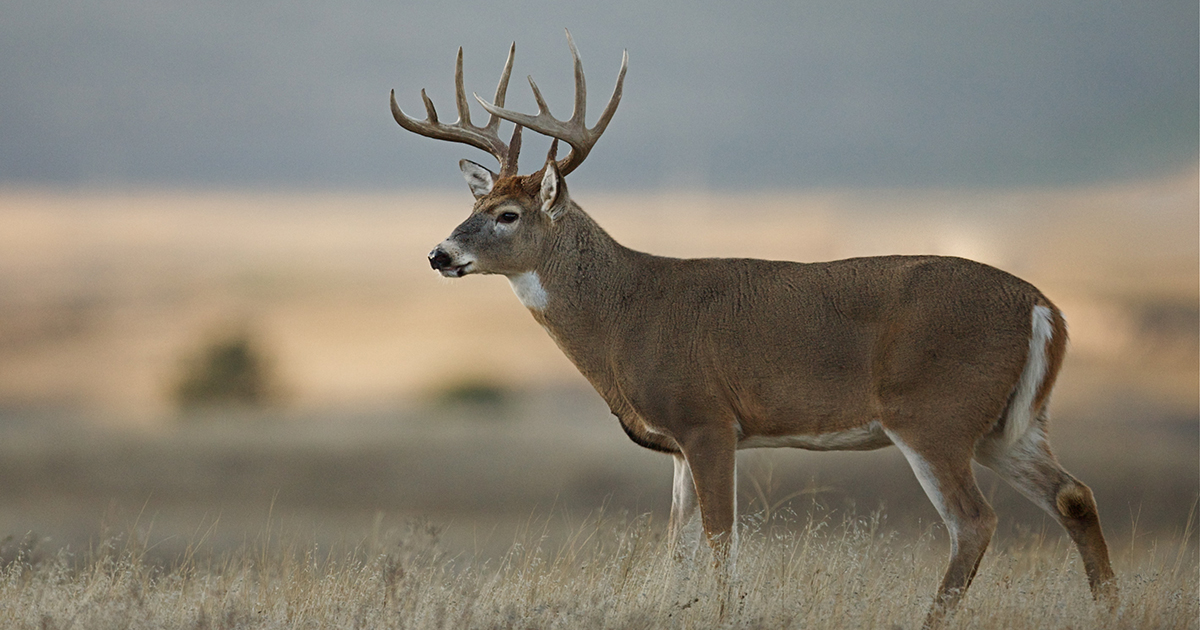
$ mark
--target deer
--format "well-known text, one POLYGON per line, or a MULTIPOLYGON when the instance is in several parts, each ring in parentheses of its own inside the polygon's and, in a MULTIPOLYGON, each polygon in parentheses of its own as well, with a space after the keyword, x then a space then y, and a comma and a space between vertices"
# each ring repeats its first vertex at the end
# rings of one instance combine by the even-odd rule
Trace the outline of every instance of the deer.
POLYGON ((824 451, 899 448, 945 525, 950 541, 950 561, 926 619, 926 627, 936 626, 965 595, 996 528, 998 518, 977 485, 972 461, 989 468, 1060 523, 1078 548, 1094 599, 1115 606, 1117 588, 1093 492, 1059 464, 1048 440, 1048 403, 1067 348, 1067 326, 1062 312, 1032 284, 994 267, 962 258, 938 256, 882 256, 809 263, 738 258, 669 258, 636 251, 619 244, 569 196, 565 178, 583 163, 611 121, 622 96, 629 53, 623 53, 615 89, 594 127, 586 126, 586 86, 580 54, 567 31, 574 72, 574 111, 568 120, 555 119, 532 77, 528 78, 539 111, 531 115, 504 108, 516 46, 512 43, 492 102, 473 95, 490 117, 483 126, 474 125, 464 88, 462 47, 454 66, 458 121, 444 124, 423 89, 424 122, 405 115, 391 94, 391 112, 402 129, 433 139, 467 144, 490 153, 500 164, 497 172, 464 158, 459 165, 475 201, 470 215, 427 255, 430 267, 449 279, 485 273, 505 276, 522 304, 597 391, 634 444, 673 456, 674 476, 667 541, 672 550, 690 530, 698 538, 695 515, 718 564, 736 551, 736 450, 749 448, 786 447, 824 451), (544 166, 528 176, 517 173, 523 127, 553 139, 544 166), (502 120, 515 125, 508 143, 498 133, 502 120), (560 140, 571 147, 565 158, 557 158, 560 140))

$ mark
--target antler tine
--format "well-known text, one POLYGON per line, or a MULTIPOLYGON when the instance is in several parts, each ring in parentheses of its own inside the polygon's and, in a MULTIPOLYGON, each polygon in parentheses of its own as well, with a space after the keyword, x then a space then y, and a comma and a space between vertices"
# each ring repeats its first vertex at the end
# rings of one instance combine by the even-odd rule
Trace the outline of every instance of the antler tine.
MULTIPOLYGON (((395 120, 404 129, 430 138, 467 144, 488 152, 499 161, 501 173, 512 174, 516 170, 517 150, 510 150, 510 146, 499 137, 498 129, 501 118, 492 113, 485 127, 478 127, 472 124, 470 119, 469 102, 466 97, 463 76, 463 52, 460 46, 456 59, 455 74, 455 96, 458 119, 454 124, 448 125, 440 122, 433 104, 423 88, 421 94, 427 116, 426 121, 419 121, 406 115, 397 104, 394 89, 391 93, 391 109, 395 120)), ((496 101, 503 104, 515 52, 515 42, 511 48, 497 91, 496 101)), ((519 135, 514 134, 513 149, 519 149, 519 135)))
MULTIPOLYGON (((513 64, 515 52, 515 41, 511 45, 503 72, 496 91, 494 101, 499 107, 503 107, 506 98, 506 94, 513 64)), ((493 114, 489 114, 489 120, 484 129, 494 133, 503 119, 493 114)))
POLYGON ((463 72, 463 50, 460 45, 456 58, 455 77, 455 93, 456 105, 459 117, 457 123, 465 127, 471 127, 469 104, 465 94, 463 72))
POLYGON ((549 115, 549 109, 547 104, 539 89, 531 76, 526 76, 529 82, 539 109, 539 116, 543 114, 549 115))
POLYGON ((585 126, 586 92, 586 84, 581 60, 571 34, 567 29, 566 34, 569 47, 573 60, 574 77, 575 85, 575 99, 571 122, 578 122, 580 126, 585 126))
POLYGON ((476 94, 475 97, 489 113, 548 136, 565 141, 571 146, 571 151, 563 160, 558 161, 559 169, 564 176, 579 166, 586 158, 591 149, 604 131, 615 112, 622 96, 623 82, 627 68, 627 52, 624 53, 614 93, 595 126, 589 130, 585 123, 586 87, 582 65, 578 52, 568 30, 567 36, 574 63, 575 83, 575 108, 571 118, 566 121, 560 121, 552 116, 534 80, 529 79, 539 111, 533 116, 505 109, 499 104, 487 103, 476 94))
POLYGON ((432 123, 437 124, 438 122, 438 117, 434 106, 431 100, 427 95, 425 90, 421 89, 421 97, 427 113, 427 120, 432 123))
POLYGON ((627 69, 628 54, 626 49, 623 53, 622 62, 618 77, 613 94, 592 131, 598 135, 603 133, 615 113, 623 94, 623 82, 627 69))

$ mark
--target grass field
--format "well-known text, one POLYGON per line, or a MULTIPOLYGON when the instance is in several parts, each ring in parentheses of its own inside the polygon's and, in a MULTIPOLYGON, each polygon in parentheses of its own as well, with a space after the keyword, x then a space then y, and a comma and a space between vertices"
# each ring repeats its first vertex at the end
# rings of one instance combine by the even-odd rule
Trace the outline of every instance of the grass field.
MULTIPOLYGON (((764 522, 762 512, 744 520, 737 569, 731 583, 722 581, 702 553, 692 562, 670 557, 658 526, 652 519, 596 516, 568 525, 569 538, 554 545, 545 540, 550 523, 531 521, 505 555, 482 563, 456 555, 441 546, 439 526, 421 520, 390 529, 380 523, 363 539, 325 547, 272 523, 240 549, 213 555, 201 527, 185 553, 169 564, 154 563, 136 529, 86 550, 45 555, 32 540, 23 551, 8 542, 10 558, 0 573, 0 625, 7 628, 601 628, 919 628, 940 575, 941 552, 932 528, 913 540, 897 536, 879 512, 866 517, 840 516, 812 507, 802 518, 784 510, 764 522)), ((1200 591, 1196 549, 1184 531, 1178 539, 1156 541, 1138 550, 1116 548, 1115 561, 1121 588, 1120 604, 1111 612, 1091 601, 1076 553, 1059 539, 1028 535, 988 554, 967 597, 946 628, 1196 628, 1200 623, 1200 591)))

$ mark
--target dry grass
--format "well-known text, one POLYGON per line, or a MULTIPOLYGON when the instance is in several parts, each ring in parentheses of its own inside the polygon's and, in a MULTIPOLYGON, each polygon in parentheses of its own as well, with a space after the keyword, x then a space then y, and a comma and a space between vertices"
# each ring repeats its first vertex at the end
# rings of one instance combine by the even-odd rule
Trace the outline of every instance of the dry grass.
MULTIPOLYGON (((42 557, 28 545, 0 574, 0 625, 7 628, 297 628, 320 627, 421 628, 768 628, 875 628, 919 626, 942 570, 944 546, 932 528, 912 542, 897 537, 880 516, 840 519, 816 507, 803 519, 781 515, 766 523, 751 517, 745 520, 736 578, 727 591, 703 558, 688 568, 667 554, 661 531, 650 518, 594 517, 570 527, 571 536, 560 545, 546 542, 547 521, 526 529, 504 557, 486 562, 452 555, 439 542, 440 527, 417 521, 392 530, 381 527, 359 543, 324 548, 273 527, 237 552, 206 555, 203 532, 177 561, 163 566, 150 560, 144 534, 113 538, 85 552, 42 557)), ((1185 531, 1178 541, 1116 554, 1122 592, 1120 606, 1113 614, 1091 603, 1075 551, 1060 540, 1033 535, 986 556, 974 585, 948 627, 999 628, 1197 628, 1200 607, 1197 555, 1185 531)))

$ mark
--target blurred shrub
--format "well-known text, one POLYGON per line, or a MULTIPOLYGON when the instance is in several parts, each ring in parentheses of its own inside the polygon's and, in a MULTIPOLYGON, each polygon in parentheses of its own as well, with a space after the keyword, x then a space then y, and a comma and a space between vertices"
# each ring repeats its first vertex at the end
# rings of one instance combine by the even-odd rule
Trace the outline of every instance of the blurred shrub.
POLYGON ((30 530, 22 538, 16 539, 13 535, 9 535, 0 541, 0 570, 11 573, 14 566, 19 567, 22 574, 42 565, 48 556, 43 544, 45 539, 30 530))
POLYGON ((476 408, 498 410, 508 406, 512 399, 513 393, 508 387, 497 382, 481 378, 467 378, 451 384, 440 390, 435 397, 435 401, 439 406, 450 407, 457 407, 464 406, 476 408))
POLYGON ((174 401, 184 410, 224 406, 262 407, 277 402, 278 393, 270 364, 248 331, 240 330, 233 333, 218 336, 206 343, 192 356, 185 360, 183 373, 174 389, 174 401))

